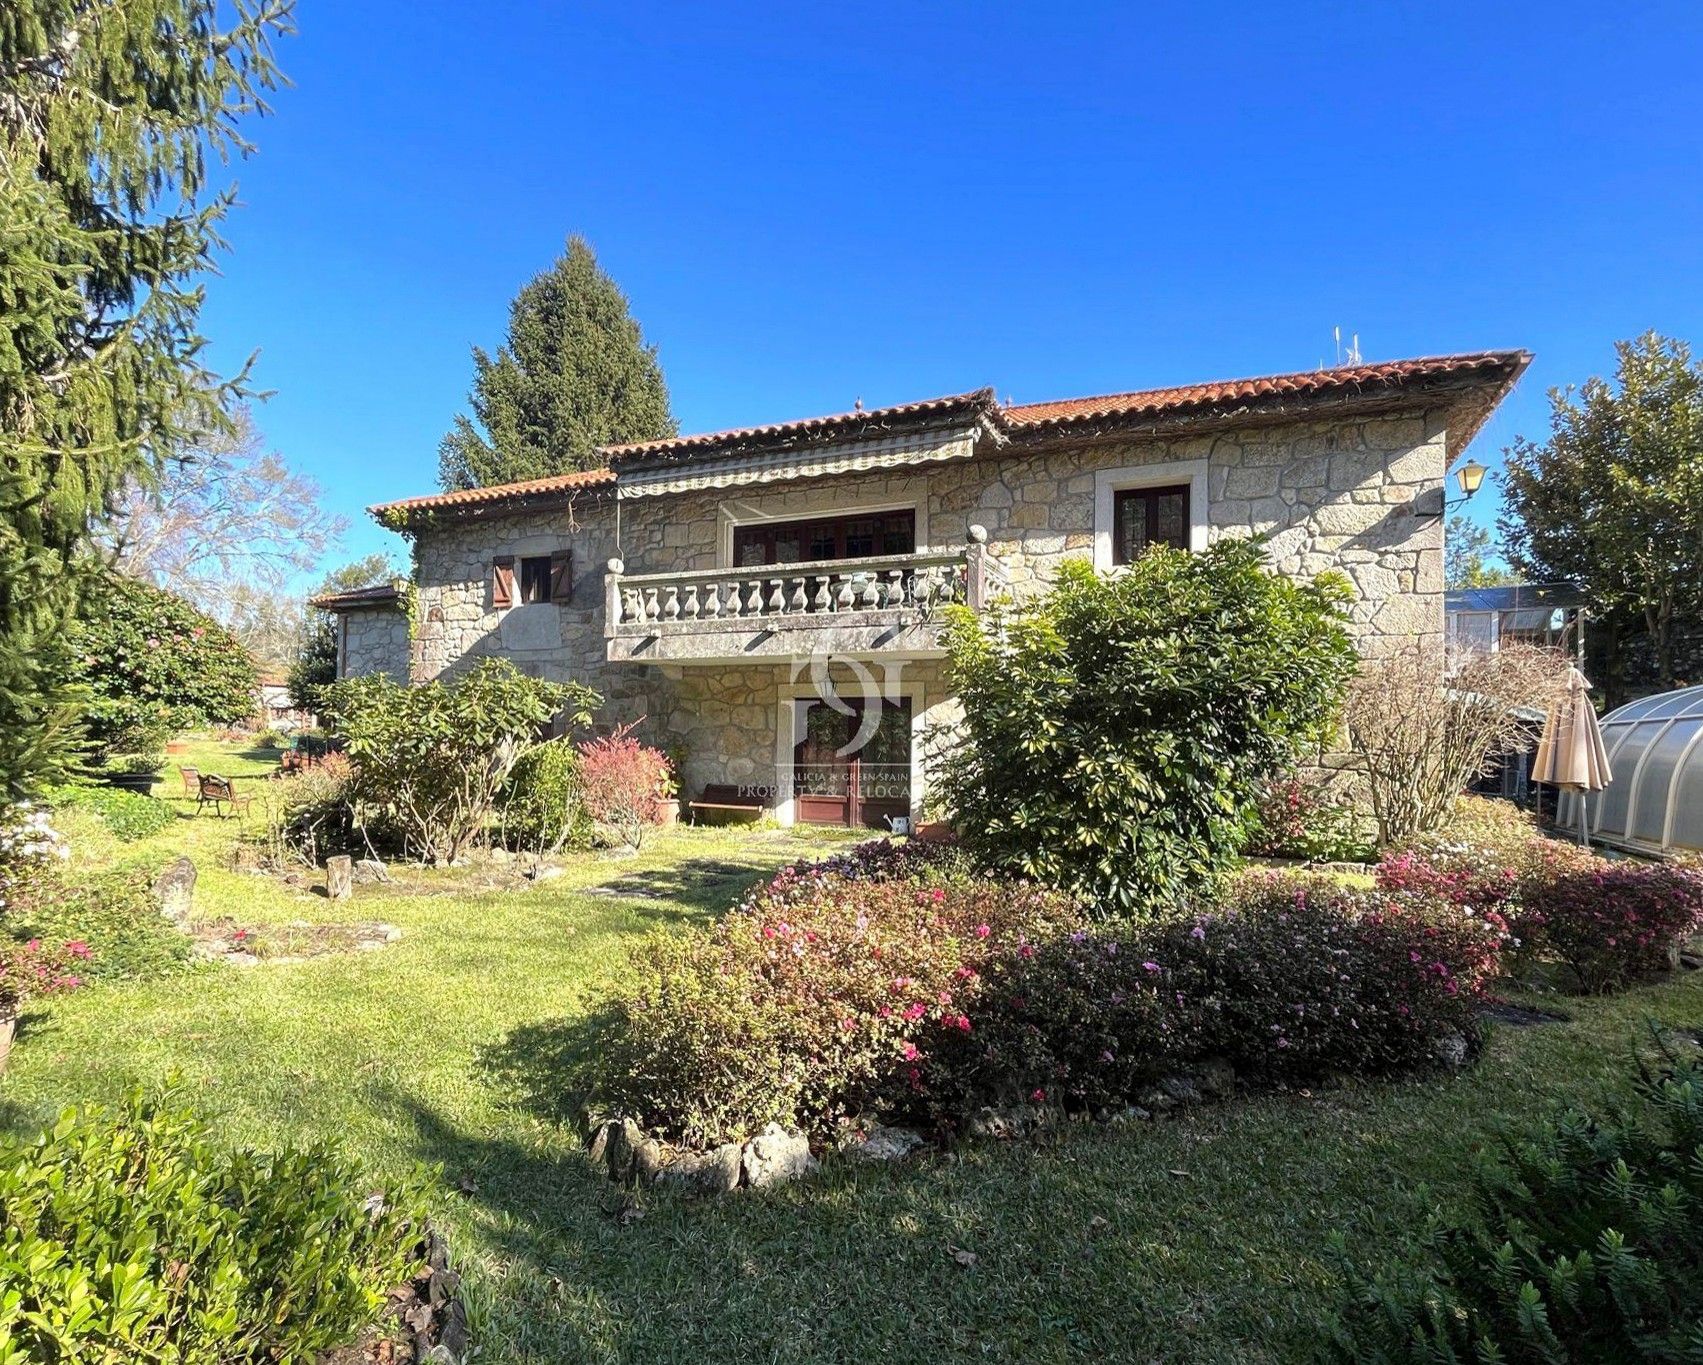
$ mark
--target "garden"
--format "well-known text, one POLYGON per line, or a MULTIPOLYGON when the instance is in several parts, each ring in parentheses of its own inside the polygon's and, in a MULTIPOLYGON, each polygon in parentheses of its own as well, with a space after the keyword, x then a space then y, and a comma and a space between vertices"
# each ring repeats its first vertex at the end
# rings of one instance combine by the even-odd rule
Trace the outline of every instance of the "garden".
POLYGON ((277 780, 278 753, 252 737, 197 737, 178 760, 255 795, 223 819, 167 774, 146 795, 74 780, 16 814, 7 838, 3 972, 18 1033, 0 1089, 8 1278, 24 1292, 0 1305, 0 1359, 319 1359, 359 1338, 364 1359, 616 1360, 897 1358, 1264 1360, 1685 1360, 1701 1329, 1684 1288, 1697 1270, 1703 974, 1687 969, 1703 910, 1703 878, 1686 866, 1608 859, 1552 838, 1510 807, 1457 794, 1555 677, 1543 660, 1514 656, 1453 689, 1425 659, 1356 660, 1335 584, 1297 585, 1266 571, 1257 546, 1227 544, 1195 557, 1156 550, 1116 579, 1071 568, 1050 595, 996 620, 954 619, 949 660, 967 720, 933 755, 956 840, 938 845, 777 828, 694 829, 657 822, 672 794, 669 758, 599 720, 600 698, 492 663, 421 688, 362 678, 328 688, 320 710, 337 751, 277 780), (347 897, 328 894, 328 858, 366 869, 347 897), (188 857, 194 886, 160 875, 188 857))

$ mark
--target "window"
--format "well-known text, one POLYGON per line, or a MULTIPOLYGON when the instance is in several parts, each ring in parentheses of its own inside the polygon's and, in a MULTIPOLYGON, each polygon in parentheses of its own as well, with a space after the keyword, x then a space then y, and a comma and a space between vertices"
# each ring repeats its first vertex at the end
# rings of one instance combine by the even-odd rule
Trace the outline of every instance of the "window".
POLYGON ((530 556, 520 559, 520 600, 522 604, 546 602, 551 601, 550 584, 550 556, 530 556))
POLYGON ((1190 546, 1190 485, 1181 484, 1159 487, 1123 489, 1115 492, 1113 503, 1113 564, 1120 565, 1132 563, 1151 545, 1162 544, 1186 551, 1190 546))
POLYGON ((493 560, 492 587, 492 606, 500 611, 516 604, 550 603, 567 604, 572 593, 571 553, 563 550, 552 554, 520 557, 502 556, 493 560))
POLYGON ((734 528, 733 559, 735 566, 757 566, 914 553, 915 547, 915 510, 908 509, 872 514, 788 522, 766 522, 734 528))

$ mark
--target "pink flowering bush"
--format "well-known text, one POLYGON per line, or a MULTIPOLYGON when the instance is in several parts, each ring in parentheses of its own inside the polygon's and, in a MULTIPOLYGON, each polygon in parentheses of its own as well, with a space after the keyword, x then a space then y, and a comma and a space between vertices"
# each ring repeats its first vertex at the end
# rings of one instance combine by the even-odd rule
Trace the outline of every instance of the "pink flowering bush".
POLYGON ((1364 861, 1376 855, 1366 822, 1352 804, 1332 794, 1322 779, 1312 775, 1293 774, 1264 783, 1250 817, 1248 838, 1243 847, 1244 854, 1257 857, 1294 858, 1315 861, 1364 861))
POLYGON ((712 927, 687 935, 657 935, 634 954, 632 984, 614 1000, 577 1080, 589 1100, 678 1140, 700 1146, 744 1136, 773 1121, 825 1131, 840 1115, 892 1107, 923 1087, 923 1064, 941 1037, 972 1037, 985 1021, 980 999, 991 964, 1014 957, 1021 947, 1081 926, 1080 911, 1062 894, 1023 884, 964 881, 935 886, 913 878, 858 880, 840 873, 800 874, 791 869, 712 927))
POLYGON ((50 948, 37 938, 19 942, 0 939, 0 1021, 15 1018, 21 1007, 33 998, 65 992, 82 986, 84 966, 92 955, 86 943, 72 941, 50 948))
POLYGON ((939 1039, 926 1061, 926 1109, 943 1124, 978 1103, 1009 1102, 1042 1090, 1049 1101, 1088 1110, 1127 1102, 1148 1084, 1212 1057, 1228 1060, 1243 1079, 1253 1084, 1406 1071, 1430 1065, 1446 1038, 1472 1039, 1477 1000, 1498 969, 1501 936, 1494 928, 1430 897, 1354 890, 1326 878, 1271 873, 1246 879, 1200 914, 1160 924, 1081 930, 1020 948, 990 966, 973 1037, 939 1039))
POLYGON ((646 827, 655 822, 656 802, 675 791, 673 774, 667 758, 660 750, 645 745, 632 736, 633 724, 617 728, 612 734, 579 744, 581 801, 591 819, 614 830, 623 841, 635 849, 640 845, 646 827))
POLYGON ((1592 993, 1614 992, 1668 969, 1680 944, 1703 928, 1703 875, 1682 866, 1572 858, 1530 874, 1522 888, 1517 929, 1570 968, 1582 990, 1592 993))
POLYGON ((1187 928, 1168 931, 1170 959, 1181 969, 1189 963, 1205 982, 1203 1035, 1210 1050, 1231 1060, 1239 1073, 1285 1080, 1405 1071, 1427 1063, 1447 1038, 1472 1039, 1478 998, 1499 972, 1503 935, 1496 926, 1436 898, 1412 892, 1361 891, 1328 879, 1273 875, 1245 879, 1222 904, 1187 928))

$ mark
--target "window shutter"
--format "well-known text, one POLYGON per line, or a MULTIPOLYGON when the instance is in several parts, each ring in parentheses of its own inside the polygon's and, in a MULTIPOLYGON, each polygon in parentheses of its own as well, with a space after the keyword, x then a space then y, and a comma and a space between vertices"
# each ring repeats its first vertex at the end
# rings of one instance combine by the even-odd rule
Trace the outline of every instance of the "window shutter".
POLYGON ((511 555, 494 558, 492 565, 492 606, 501 609, 510 607, 514 600, 514 559, 511 555))
POLYGON ((566 603, 572 595, 572 559, 570 550, 562 550, 552 554, 550 561, 550 593, 549 600, 556 603, 566 603))

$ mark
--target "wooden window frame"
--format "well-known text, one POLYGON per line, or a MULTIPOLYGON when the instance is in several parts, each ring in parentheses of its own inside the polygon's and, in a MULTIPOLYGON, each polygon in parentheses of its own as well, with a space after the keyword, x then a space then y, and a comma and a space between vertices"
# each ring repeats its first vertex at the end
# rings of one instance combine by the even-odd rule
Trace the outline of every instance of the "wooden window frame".
POLYGON ((1131 504, 1140 503, 1146 547, 1160 542, 1185 551, 1190 548, 1190 530, 1193 514, 1191 485, 1188 481, 1170 484, 1128 487, 1114 490, 1112 494, 1112 564, 1121 567, 1131 562, 1124 554, 1124 531, 1131 512, 1131 504), (1161 497, 1179 495, 1183 497, 1184 513, 1180 538, 1162 540, 1158 534, 1158 507, 1161 497))
MULTIPOLYGON (((754 522, 733 527, 731 567, 768 567, 776 564, 775 545, 777 537, 795 534, 801 541, 826 527, 833 527, 834 549, 831 559, 853 558, 845 552, 847 523, 863 521, 876 523, 875 537, 882 540, 902 526, 908 529, 911 550, 891 553, 914 553, 917 541, 917 514, 915 508, 893 508, 867 512, 852 511, 825 516, 754 522), (752 545, 760 547, 764 556, 760 563, 746 566, 741 563, 741 550, 752 545)), ((889 553, 883 549, 855 558, 880 558, 889 553)), ((801 559, 797 563, 820 562, 801 559)))

